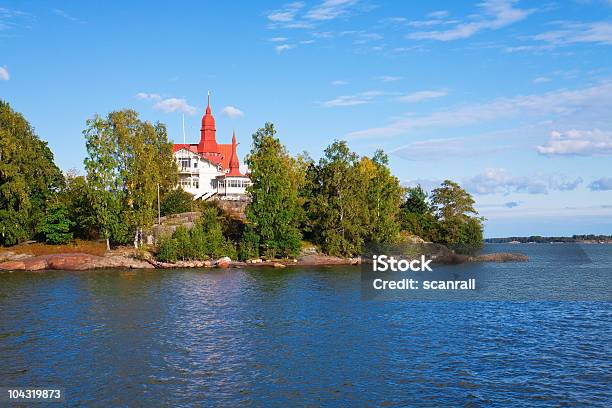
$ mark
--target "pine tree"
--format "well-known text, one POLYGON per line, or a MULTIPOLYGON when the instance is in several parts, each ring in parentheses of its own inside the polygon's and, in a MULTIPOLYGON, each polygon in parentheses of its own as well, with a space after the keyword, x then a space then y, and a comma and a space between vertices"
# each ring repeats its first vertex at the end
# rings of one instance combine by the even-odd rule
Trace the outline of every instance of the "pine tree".
POLYGON ((57 202, 52 204, 48 207, 47 212, 41 223, 40 230, 44 237, 46 242, 52 244, 65 244, 71 241, 73 237, 71 230, 74 222, 69 219, 68 210, 64 204, 60 202, 57 202))

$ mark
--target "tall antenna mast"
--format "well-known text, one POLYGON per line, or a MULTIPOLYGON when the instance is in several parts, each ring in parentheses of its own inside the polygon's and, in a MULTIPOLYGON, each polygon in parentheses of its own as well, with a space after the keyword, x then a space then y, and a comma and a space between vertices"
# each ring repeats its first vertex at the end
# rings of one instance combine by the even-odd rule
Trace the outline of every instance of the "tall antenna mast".
POLYGON ((186 144, 186 140, 185 127, 184 117, 184 113, 182 113, 182 124, 183 140, 184 144, 186 144))

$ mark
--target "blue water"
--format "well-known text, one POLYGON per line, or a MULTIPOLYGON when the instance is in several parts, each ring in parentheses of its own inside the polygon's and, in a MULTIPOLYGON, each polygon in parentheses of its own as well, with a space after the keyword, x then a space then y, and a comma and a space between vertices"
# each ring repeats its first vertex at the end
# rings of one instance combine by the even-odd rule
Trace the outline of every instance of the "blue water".
MULTIPOLYGON (((358 267, 288 269, 64 272, 26 273, 0 273, 0 386, 64 387, 67 406, 181 406, 206 405, 229 406, 518 406, 612 406, 612 303, 599 301, 362 301, 360 290, 360 271, 358 267)), ((562 245, 490 245, 487 250, 524 252, 531 256, 530 263, 472 265, 482 273, 503 274, 517 268, 529 268, 536 277, 539 268, 564 268, 564 255, 570 252, 562 245)), ((589 256, 597 266, 612 271, 612 246, 593 246, 589 256)))

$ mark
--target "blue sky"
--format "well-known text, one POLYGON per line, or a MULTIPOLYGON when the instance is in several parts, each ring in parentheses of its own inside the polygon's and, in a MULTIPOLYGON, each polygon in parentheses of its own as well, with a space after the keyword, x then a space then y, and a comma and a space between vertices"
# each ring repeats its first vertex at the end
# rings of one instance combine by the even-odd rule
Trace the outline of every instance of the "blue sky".
POLYGON ((244 157, 250 146, 250 135, 267 121, 274 122, 284 143, 294 153, 306 150, 316 159, 333 139, 346 139, 354 150, 367 156, 380 147, 390 154, 392 170, 407 185, 420 183, 429 190, 445 178, 456 180, 474 194, 481 214, 487 217, 485 236, 612 233, 612 0, 542 1, 481 0, 476 2, 434 1, 317 0, 300 2, 239 2, 185 1, 171 6, 166 2, 0 1, 0 97, 26 115, 41 137, 49 142, 61 169, 82 168, 85 149, 82 133, 87 118, 121 108, 134 108, 147 120, 166 122, 171 139, 182 143, 181 117, 184 112, 188 141, 196 142, 207 91, 211 89, 219 141, 229 143, 234 128, 240 143, 239 154, 244 157))

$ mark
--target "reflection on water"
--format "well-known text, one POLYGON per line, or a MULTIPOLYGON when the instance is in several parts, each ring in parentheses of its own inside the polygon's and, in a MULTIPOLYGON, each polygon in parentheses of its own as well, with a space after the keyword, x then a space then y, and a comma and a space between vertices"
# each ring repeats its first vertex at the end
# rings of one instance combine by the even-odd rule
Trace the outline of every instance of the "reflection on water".
MULTIPOLYGON (((307 269, 267 269, 208 271, 132 271, 0 273, 0 386, 58 386, 66 388, 66 403, 71 406, 128 406, 256 405, 293 406, 297 405, 476 406, 611 406, 610 387, 612 380, 612 313, 609 302, 475 302, 361 301, 359 268, 354 267, 307 269)), ((563 268, 563 246, 523 245, 510 247, 515 251, 527 251, 532 260, 529 264, 489 264, 478 266, 488 273, 506 273, 514 268, 563 268)), ((589 256, 598 267, 612 264, 612 246, 602 246, 589 256)), ((506 246, 496 245, 493 250, 509 250, 506 246)))

